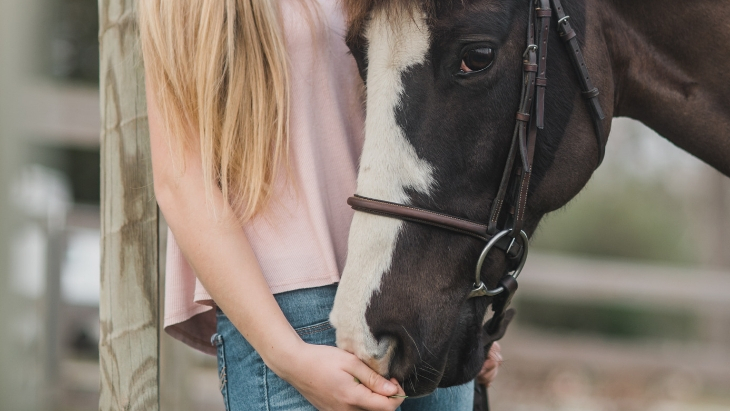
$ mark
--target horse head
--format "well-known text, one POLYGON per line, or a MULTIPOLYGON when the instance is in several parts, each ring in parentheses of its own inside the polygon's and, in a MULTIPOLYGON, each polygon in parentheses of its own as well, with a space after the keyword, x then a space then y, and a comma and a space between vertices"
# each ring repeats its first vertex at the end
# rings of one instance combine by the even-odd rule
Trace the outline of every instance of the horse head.
MULTIPOLYGON (((510 154, 525 72, 524 61, 529 50, 525 34, 539 0, 471 0, 459 1, 409 0, 346 0, 350 21, 348 43, 366 86, 365 140, 357 183, 357 195, 425 209, 478 222, 487 222, 510 154)), ((348 256, 330 319, 337 330, 337 345, 355 354, 380 374, 399 379, 410 396, 424 395, 439 386, 452 386, 474 378, 484 359, 480 338, 490 297, 468 298, 474 286, 474 269, 485 242, 433 226, 356 211, 350 230, 348 256)), ((622 50, 608 51, 602 20, 604 9, 585 4, 590 1, 566 0, 562 1, 581 46, 606 117, 597 127, 571 58, 558 34, 558 18, 549 19, 547 78, 549 82, 544 102, 544 128, 538 130, 522 229, 531 236, 543 215, 564 205, 584 187, 599 163, 612 116, 618 111, 616 82, 618 64, 610 58, 622 50)), ((511 265, 504 252, 490 252, 480 274, 487 287, 495 287, 511 265)), ((509 225, 509 209, 517 206, 517 196, 507 195, 499 226, 509 225)))

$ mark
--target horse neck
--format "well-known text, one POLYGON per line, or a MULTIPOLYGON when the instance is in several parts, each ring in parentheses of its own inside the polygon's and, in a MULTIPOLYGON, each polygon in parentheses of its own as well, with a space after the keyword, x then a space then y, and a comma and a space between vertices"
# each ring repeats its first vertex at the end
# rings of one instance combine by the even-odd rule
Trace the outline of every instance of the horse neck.
POLYGON ((727 71, 730 66, 730 56, 726 52, 730 43, 730 2, 707 0, 686 1, 682 0, 586 0, 588 9, 600 10, 602 33, 611 63, 614 87, 614 115, 631 117, 641 121, 675 144, 714 167, 730 177, 730 87, 727 71))

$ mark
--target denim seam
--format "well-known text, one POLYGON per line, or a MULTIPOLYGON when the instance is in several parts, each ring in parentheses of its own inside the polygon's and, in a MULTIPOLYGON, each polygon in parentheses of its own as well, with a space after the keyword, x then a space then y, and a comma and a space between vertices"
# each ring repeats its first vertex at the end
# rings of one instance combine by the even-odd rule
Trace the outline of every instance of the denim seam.
POLYGON ((300 336, 304 335, 308 335, 328 330, 333 328, 329 321, 327 321, 322 323, 309 326, 296 330, 296 331, 300 336))
POLYGON ((262 364, 263 377, 264 397, 266 411, 270 411, 270 400, 268 392, 267 366, 264 364, 262 364))
POLYGON ((223 342, 223 336, 217 333, 213 336, 212 341, 217 347, 217 352, 220 359, 221 364, 221 368, 218 373, 219 381, 219 388, 224 400, 224 405, 226 410, 230 410, 230 406, 227 379, 226 361, 225 352, 225 348, 223 342))
POLYGON ((221 368, 219 375, 219 389, 222 390, 224 389, 227 382, 226 373, 226 367, 224 364, 221 368))

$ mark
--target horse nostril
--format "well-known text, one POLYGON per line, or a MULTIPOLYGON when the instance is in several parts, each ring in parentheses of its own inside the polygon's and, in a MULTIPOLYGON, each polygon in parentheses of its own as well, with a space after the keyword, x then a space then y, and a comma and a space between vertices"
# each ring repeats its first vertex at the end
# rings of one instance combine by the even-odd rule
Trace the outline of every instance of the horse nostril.
POLYGON ((390 378, 390 374, 389 370, 392 359, 397 346, 396 340, 390 336, 386 335, 376 339, 377 345, 369 350, 367 350, 365 355, 358 355, 369 367, 384 377, 390 378))
POLYGON ((380 373, 389 377, 402 381, 412 372, 417 360, 417 356, 411 355, 414 351, 414 342, 409 338, 407 332, 391 332, 380 336, 378 340, 382 347, 387 347, 380 358, 380 362, 385 365, 386 373, 380 373))

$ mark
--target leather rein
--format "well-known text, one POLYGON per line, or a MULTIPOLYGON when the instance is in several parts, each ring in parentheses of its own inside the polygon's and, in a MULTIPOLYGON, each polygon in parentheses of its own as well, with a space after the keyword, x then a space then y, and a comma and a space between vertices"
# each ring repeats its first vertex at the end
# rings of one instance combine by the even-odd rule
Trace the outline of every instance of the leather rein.
POLYGON ((474 286, 467 299, 485 296, 494 297, 492 304, 494 315, 484 326, 484 344, 487 353, 493 342, 501 338, 515 311, 506 309, 517 288, 517 279, 525 263, 528 250, 528 235, 523 231, 524 219, 538 130, 544 128, 545 118, 544 109, 545 95, 548 82, 546 76, 549 32, 551 19, 554 10, 558 20, 557 29, 560 37, 565 45, 578 78, 582 93, 588 104, 593 123, 598 146, 598 166, 602 162, 605 152, 603 129, 604 114, 598 98, 599 92, 592 82, 574 30, 559 0, 534 0, 535 7, 529 7, 527 38, 527 47, 523 55, 523 78, 520 104, 516 116, 516 123, 509 152, 497 194, 492 203, 489 221, 485 224, 421 208, 356 195, 347 199, 348 203, 354 210, 433 226, 479 239, 487 243, 480 256, 476 266, 474 286), (503 277, 496 288, 489 290, 481 279, 482 266, 490 250, 496 247, 502 250, 510 260, 516 261, 516 268, 503 277), (508 194, 514 196, 515 207, 509 209, 502 229, 497 228, 505 210, 504 205, 508 194))

